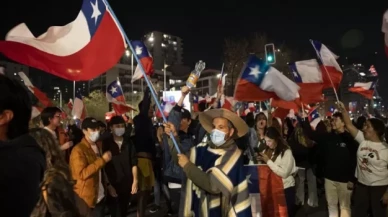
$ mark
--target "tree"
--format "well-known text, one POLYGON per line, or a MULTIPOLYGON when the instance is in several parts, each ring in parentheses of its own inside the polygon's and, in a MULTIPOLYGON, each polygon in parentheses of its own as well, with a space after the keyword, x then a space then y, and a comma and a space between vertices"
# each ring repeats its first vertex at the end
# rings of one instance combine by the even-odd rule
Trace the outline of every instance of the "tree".
MULTIPOLYGON (((233 95, 235 85, 244 64, 250 54, 254 54, 261 59, 265 60, 265 44, 274 43, 274 41, 270 40, 265 34, 255 33, 252 37, 235 39, 230 38, 225 40, 224 51, 224 56, 225 70, 228 74, 227 78, 226 91, 226 95, 233 95)), ((291 50, 284 45, 277 45, 275 42, 275 48, 277 49, 276 56, 276 62, 273 66, 289 78, 293 78, 289 69, 288 65, 291 61, 295 61, 297 57, 295 52, 291 52, 291 50)))
POLYGON ((84 97, 84 103, 86 107, 87 112, 87 116, 93 117, 99 120, 105 120, 105 113, 109 111, 109 103, 108 103, 105 95, 106 94, 99 90, 97 90, 92 92, 86 97, 84 97))

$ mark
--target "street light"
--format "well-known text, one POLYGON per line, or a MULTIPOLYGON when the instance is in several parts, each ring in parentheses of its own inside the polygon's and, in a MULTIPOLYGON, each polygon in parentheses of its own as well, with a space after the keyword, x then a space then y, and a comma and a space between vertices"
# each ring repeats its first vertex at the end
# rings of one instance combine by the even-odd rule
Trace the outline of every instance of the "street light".
POLYGON ((367 75, 363 72, 360 72, 359 75, 363 76, 367 75))
POLYGON ((59 87, 54 87, 54 90, 57 90, 57 94, 58 92, 60 96, 60 108, 62 108, 62 93, 59 87))

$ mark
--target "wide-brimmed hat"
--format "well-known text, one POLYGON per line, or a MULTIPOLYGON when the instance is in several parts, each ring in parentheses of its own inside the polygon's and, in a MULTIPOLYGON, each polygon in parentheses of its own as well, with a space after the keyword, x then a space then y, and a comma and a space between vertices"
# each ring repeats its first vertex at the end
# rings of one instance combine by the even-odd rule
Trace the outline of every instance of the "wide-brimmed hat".
POLYGON ((238 138, 243 136, 248 133, 249 129, 248 125, 247 125, 243 119, 242 119, 236 114, 229 110, 223 109, 212 109, 205 112, 200 113, 199 118, 199 120, 203 128, 209 133, 213 130, 213 119, 219 117, 224 118, 230 121, 233 125, 235 129, 235 133, 234 137, 238 138))

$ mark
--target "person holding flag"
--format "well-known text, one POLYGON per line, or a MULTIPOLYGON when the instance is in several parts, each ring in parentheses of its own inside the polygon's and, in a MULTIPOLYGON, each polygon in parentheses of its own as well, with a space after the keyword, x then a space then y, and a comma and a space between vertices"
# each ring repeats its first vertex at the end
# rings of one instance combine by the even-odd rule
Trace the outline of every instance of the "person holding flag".
MULTIPOLYGON (((208 134, 201 143, 191 149, 189 158, 183 154, 178 154, 175 148, 172 152, 173 160, 182 167, 186 177, 185 200, 179 205, 183 206, 183 216, 237 216, 239 217, 252 215, 247 181, 245 173, 243 171, 243 163, 242 152, 236 145, 235 140, 245 135, 248 131, 248 127, 243 120, 231 111, 223 109, 212 109, 200 114, 199 119, 202 126, 208 134)), ((169 136, 171 132, 179 142, 178 131, 172 123, 165 123, 165 133, 169 136)), ((170 138, 169 140, 170 146, 172 146, 170 138)))

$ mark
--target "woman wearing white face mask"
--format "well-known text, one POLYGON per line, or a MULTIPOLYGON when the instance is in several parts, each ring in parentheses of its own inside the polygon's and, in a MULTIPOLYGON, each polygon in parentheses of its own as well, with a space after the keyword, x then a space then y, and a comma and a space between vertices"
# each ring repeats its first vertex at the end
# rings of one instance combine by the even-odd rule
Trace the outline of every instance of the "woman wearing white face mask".
POLYGON ((116 195, 115 189, 110 184, 105 174, 102 169, 105 165, 105 164, 111 160, 112 156, 110 150, 102 154, 101 153, 98 142, 99 136, 99 125, 96 119, 92 118, 83 119, 82 126, 81 126, 84 136, 80 143, 75 146, 71 152, 69 165, 71 170, 72 177, 76 182, 74 189, 80 198, 84 200, 93 211, 92 216, 98 217, 101 216, 105 216, 105 188, 112 197, 116 195))
MULTIPOLYGON (((105 170, 108 178, 110 182, 115 189, 117 194, 117 197, 108 196, 107 201, 108 206, 112 217, 122 217, 127 216, 127 212, 131 194, 137 193, 138 184, 137 173, 137 160, 135 148, 126 132, 124 117, 116 116, 111 118, 109 125, 112 134, 107 138, 103 140, 102 150, 111 152, 113 157, 111 162, 107 163, 105 170)), ((126 129, 130 131, 132 129, 126 129)))

